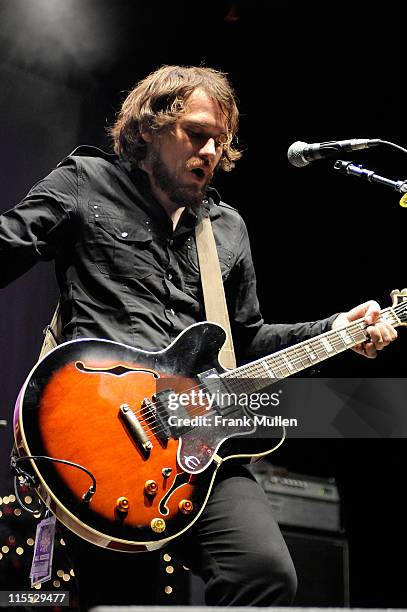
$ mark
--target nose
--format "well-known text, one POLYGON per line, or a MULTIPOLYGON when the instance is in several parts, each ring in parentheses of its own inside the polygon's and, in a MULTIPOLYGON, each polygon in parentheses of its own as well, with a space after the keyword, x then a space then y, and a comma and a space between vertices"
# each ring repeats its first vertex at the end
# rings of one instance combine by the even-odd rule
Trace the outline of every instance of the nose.
POLYGON ((206 141, 204 145, 200 148, 199 154, 201 157, 205 157, 208 159, 214 159, 216 156, 216 152, 217 154, 216 148, 215 139, 211 137, 206 140, 206 141))

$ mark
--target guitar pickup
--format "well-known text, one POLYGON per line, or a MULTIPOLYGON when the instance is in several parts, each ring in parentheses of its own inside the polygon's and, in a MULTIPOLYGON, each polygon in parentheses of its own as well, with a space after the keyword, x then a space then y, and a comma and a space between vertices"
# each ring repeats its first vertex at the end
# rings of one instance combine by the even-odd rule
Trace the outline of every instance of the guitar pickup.
POLYGON ((192 427, 173 426, 169 425, 169 417, 174 416, 180 419, 189 419, 191 417, 182 405, 176 401, 177 394, 171 389, 164 389, 153 395, 155 411, 155 417, 158 425, 157 432, 158 437, 163 440, 168 440, 170 437, 177 438, 185 432, 190 430, 192 427), (177 405, 175 410, 170 409, 170 401, 173 402, 175 401, 177 405))
POLYGON ((212 403, 212 410, 214 410, 218 413, 226 417, 229 413, 233 413, 236 409, 235 401, 233 401, 237 393, 233 393, 233 388, 227 383, 233 383, 233 379, 227 380, 221 377, 215 367, 198 375, 202 388, 208 396, 211 396, 217 400, 212 403))

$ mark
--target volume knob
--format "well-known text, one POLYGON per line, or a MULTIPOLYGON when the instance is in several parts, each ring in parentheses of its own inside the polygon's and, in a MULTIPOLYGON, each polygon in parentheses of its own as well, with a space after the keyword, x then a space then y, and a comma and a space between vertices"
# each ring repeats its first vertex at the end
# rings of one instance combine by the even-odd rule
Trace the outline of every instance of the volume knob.
POLYGON ((156 533, 161 533, 165 530, 166 526, 165 521, 161 518, 153 518, 150 524, 152 530, 156 533))
POLYGON ((179 502, 179 510, 184 514, 189 514, 193 511, 194 507, 192 501, 187 499, 184 499, 179 502))
POLYGON ((128 514, 129 508, 129 501, 126 497, 122 496, 117 499, 115 508, 117 513, 118 513, 123 517, 128 514))
POLYGON ((147 480, 144 485, 144 491, 146 495, 151 497, 155 496, 158 490, 158 486, 156 481, 152 480, 147 480))

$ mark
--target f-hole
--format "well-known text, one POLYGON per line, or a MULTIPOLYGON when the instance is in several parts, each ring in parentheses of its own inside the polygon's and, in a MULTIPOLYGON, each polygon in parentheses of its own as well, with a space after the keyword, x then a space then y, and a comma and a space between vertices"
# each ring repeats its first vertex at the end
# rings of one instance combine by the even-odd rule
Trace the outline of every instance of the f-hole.
POLYGON ((138 372, 142 373, 151 374, 154 378, 159 379, 160 377, 156 371, 146 368, 137 367, 133 368, 125 365, 120 364, 113 366, 105 367, 97 367, 87 366, 81 361, 77 361, 74 366, 80 371, 87 373, 107 373, 119 376, 123 375, 130 372, 138 372))

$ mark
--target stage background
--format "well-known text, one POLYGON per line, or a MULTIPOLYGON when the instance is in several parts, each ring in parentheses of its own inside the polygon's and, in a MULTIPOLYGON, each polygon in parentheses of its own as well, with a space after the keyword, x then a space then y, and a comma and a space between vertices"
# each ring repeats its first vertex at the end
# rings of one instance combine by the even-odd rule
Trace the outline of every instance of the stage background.
MULTIPOLYGON (((404 16, 396 3, 388 2, 373 11, 368 4, 347 5, 303 3, 232 2, 186 3, 166 6, 162 3, 97 0, 63 2, 3 0, 0 9, 0 58, 1 211, 9 208, 79 143, 108 147, 105 129, 111 122, 127 90, 139 79, 163 63, 202 64, 226 70, 235 86, 242 110, 240 141, 246 154, 233 173, 219 175, 215 181, 225 201, 237 207, 249 226, 263 312, 266 321, 316 320, 371 298, 389 306, 389 291, 407 286, 404 258, 407 211, 399 206, 397 192, 335 173, 332 160, 317 162, 304 169, 291 168, 285 156, 289 145, 296 140, 311 142, 351 138, 381 138, 406 146, 404 16)), ((403 497, 405 440, 288 441, 273 461, 295 471, 337 478, 344 499, 344 518, 350 546, 351 606, 406 607, 404 569, 398 560, 406 545, 403 497)), ((35 360, 42 341, 41 332, 52 314, 58 296, 51 264, 41 264, 0 292, 0 331, 1 417, 10 421, 6 431, 1 431, 0 478, 4 484, 7 478, 7 458, 12 439, 10 423, 16 394, 35 360)), ((370 362, 350 353, 336 358, 321 369, 321 376, 405 376, 407 341, 402 329, 398 343, 370 362)), ((407 178, 407 156, 387 147, 345 156, 389 178, 407 178)))

